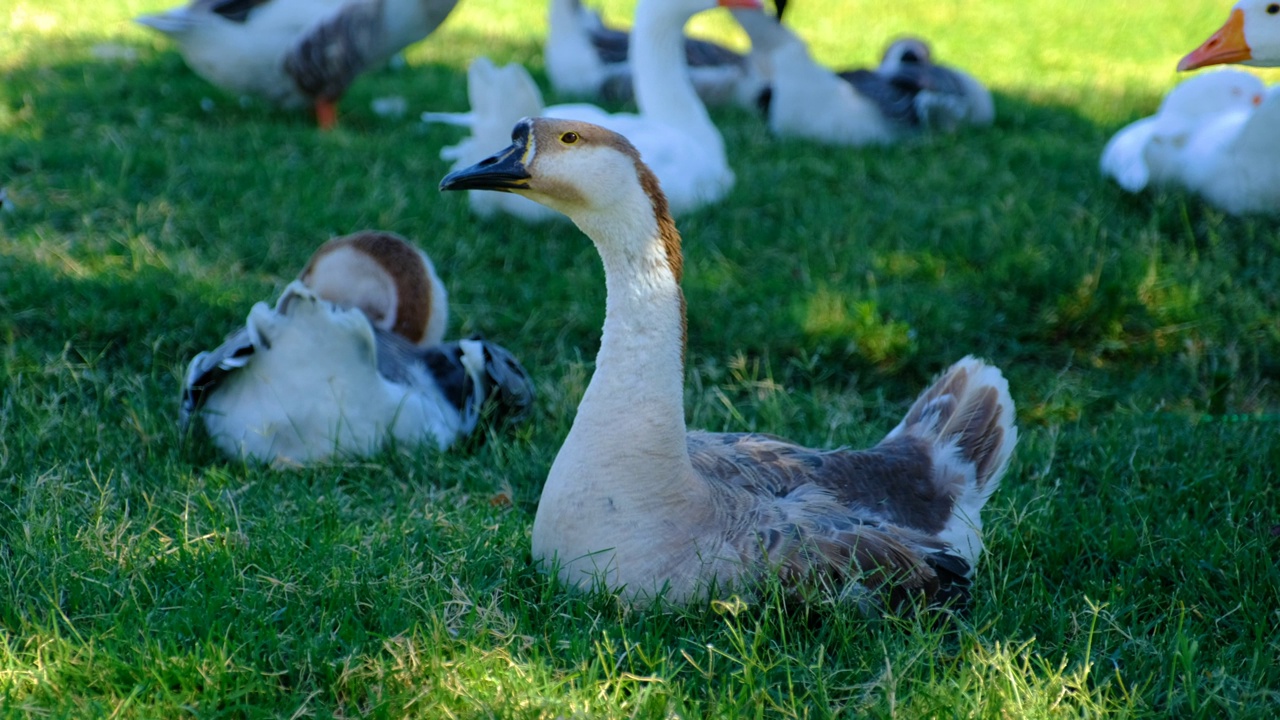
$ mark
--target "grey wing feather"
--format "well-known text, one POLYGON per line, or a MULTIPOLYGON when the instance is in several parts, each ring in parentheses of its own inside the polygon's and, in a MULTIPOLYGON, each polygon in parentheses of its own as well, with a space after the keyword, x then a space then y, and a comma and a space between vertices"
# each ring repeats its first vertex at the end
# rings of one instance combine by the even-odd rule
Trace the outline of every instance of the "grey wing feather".
POLYGON ((193 10, 205 10, 223 17, 233 22, 242 23, 246 22, 253 10, 269 3, 272 0, 199 0, 191 6, 193 10))
MULTIPOLYGON (((743 65, 745 61, 744 57, 730 49, 709 41, 685 38, 686 61, 690 67, 699 67, 733 65, 743 65)), ((591 39, 602 62, 606 64, 614 64, 626 62, 629 56, 629 33, 611 28, 601 27, 591 30, 591 39)))
POLYGON ((212 391, 229 375, 245 365, 255 352, 249 333, 246 329, 242 328, 227 337, 223 344, 214 350, 199 353, 189 364, 183 386, 180 410, 180 428, 185 432, 192 416, 199 410, 208 394, 212 391))
POLYGON ((734 530, 735 544, 744 561, 764 561, 779 568, 785 580, 797 581, 810 576, 830 577, 868 590, 885 590, 894 606, 919 593, 937 603, 963 603, 968 596, 970 566, 933 536, 945 526, 953 501, 932 479, 934 467, 928 447, 916 437, 892 438, 869 450, 816 451, 770 435, 691 433, 687 441, 694 469, 708 481, 728 488, 725 497, 737 497, 738 511, 725 515, 738 517, 741 523, 734 530))
POLYGON ((488 407, 493 422, 519 420, 530 410, 534 399, 533 384, 527 372, 511 353, 499 345, 474 337, 468 341, 454 341, 425 348, 418 348, 394 334, 377 331, 379 372, 390 381, 405 384, 414 383, 414 369, 424 370, 449 403, 464 417, 480 417, 488 407), (463 342, 480 343, 484 357, 482 372, 476 372, 463 361, 467 352, 463 342))
POLYGON ((285 57, 285 71, 306 95, 327 99, 339 99, 352 81, 375 60, 375 46, 381 22, 378 4, 370 2, 358 2, 347 6, 333 16, 318 24, 302 37, 285 57))
POLYGON ((919 90, 908 83, 895 82, 875 72, 863 69, 838 73, 840 77, 850 84, 861 95, 874 102, 883 116, 894 122, 913 127, 918 125, 920 120, 914 103, 919 90))

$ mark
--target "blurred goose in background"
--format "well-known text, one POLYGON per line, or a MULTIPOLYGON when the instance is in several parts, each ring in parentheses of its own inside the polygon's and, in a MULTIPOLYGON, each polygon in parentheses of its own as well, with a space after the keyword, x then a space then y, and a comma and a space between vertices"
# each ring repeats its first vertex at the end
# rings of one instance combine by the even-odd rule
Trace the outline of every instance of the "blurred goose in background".
POLYGON ((1257 108, 1240 109, 1216 116, 1193 134, 1181 154, 1180 179, 1188 189, 1202 196, 1212 204, 1232 214, 1280 213, 1280 87, 1271 87, 1257 108))
POLYGON ((194 0, 188 5, 161 14, 139 16, 136 21, 173 39, 190 68, 208 81, 230 92, 260 96, 284 107, 312 106, 320 128, 332 128, 337 121, 337 103, 357 75, 383 63, 396 53, 430 34, 446 19, 458 0, 194 0))
MULTIPOLYGON (((605 26, 599 14, 583 6, 581 0, 551 0, 544 56, 548 76, 555 91, 560 94, 619 102, 630 101, 634 96, 631 66, 629 62, 630 36, 628 32, 605 26)), ((684 45, 688 71, 696 92, 709 105, 737 104, 750 108, 765 84, 750 58, 716 43, 685 37, 684 45)))
POLYGON ((298 279, 321 298, 344 307, 361 309, 376 329, 397 334, 419 347, 435 345, 442 341, 448 325, 448 294, 429 257, 402 237, 386 232, 365 231, 329 240, 312 255, 298 279))
POLYGON ((929 45, 919 38, 902 38, 888 46, 876 70, 861 69, 835 73, 814 61, 804 41, 780 23, 787 2, 779 0, 777 21, 763 14, 735 13, 735 17, 751 38, 753 47, 768 48, 770 53, 768 69, 769 88, 760 101, 775 135, 801 137, 837 144, 856 145, 894 142, 909 133, 923 129, 950 133, 965 125, 988 125, 994 121, 994 105, 990 92, 976 79, 962 71, 934 63, 929 45))
MULTIPOLYGON (((472 110, 468 113, 423 113, 423 121, 455 124, 469 128, 472 134, 457 145, 445 148, 440 157, 454 161, 454 169, 470 166, 485 157, 491 148, 508 142, 512 124, 524 117, 541 116, 574 119, 601 125, 627 137, 635 145, 666 188, 673 213, 680 215, 720 200, 732 188, 735 179, 727 161, 723 140, 690 81, 685 60, 683 27, 694 14, 720 6, 760 9, 760 0, 638 0, 631 55, 639 114, 610 113, 595 105, 572 104, 543 107, 540 93, 527 71, 515 64, 496 69, 486 57, 473 60, 468 72, 468 89, 472 110)), ((485 197, 491 193, 470 193, 472 210, 483 217, 501 211, 528 221, 546 221, 559 215, 525 198, 511 197, 500 201, 485 197)))
POLYGON ((1241 0, 1234 5, 1226 24, 1215 33, 1198 48, 1183 58, 1177 66, 1180 72, 1218 64, 1236 63, 1256 66, 1275 67, 1280 66, 1280 3, 1275 0, 1241 0))
POLYGON ((443 290, 428 258, 397 236, 384 233, 364 233, 328 243, 313 256, 302 276, 285 289, 274 308, 260 302, 251 309, 245 327, 230 335, 219 348, 195 356, 187 370, 180 413, 183 430, 197 413, 215 444, 230 456, 289 466, 321 461, 333 455, 370 455, 391 438, 408 446, 431 440, 441 450, 476 430, 482 418, 492 422, 520 418, 532 404, 533 386, 526 372, 508 350, 477 338, 433 345, 447 322, 443 290))
POLYGON ((1100 162, 1102 174, 1114 178, 1123 189, 1137 193, 1151 185, 1160 185, 1177 177, 1178 155, 1186 146, 1192 134, 1217 115, 1240 110, 1250 110, 1262 102, 1266 87, 1259 79, 1247 73, 1227 70, 1193 77, 1175 87, 1166 96, 1154 116, 1137 120, 1116 133, 1105 147, 1100 162))
POLYGON ((868 607, 887 597, 895 606, 913 600, 963 603, 982 547, 980 510, 999 484, 1016 442, 1013 404, 1001 371, 971 357, 954 364, 918 398, 899 425, 871 450, 812 450, 768 434, 686 432, 683 395, 686 324, 681 243, 658 179, 625 137, 604 128, 570 120, 536 118, 519 121, 507 148, 473 166, 455 171, 442 179, 441 190, 495 190, 520 194, 566 214, 594 243, 602 259, 607 290, 604 326, 594 373, 544 487, 533 526, 532 556, 570 586, 601 585, 639 603, 657 596, 680 603, 775 573, 785 586, 830 585, 843 597, 868 607))
POLYGON ((1274 131, 1280 127, 1280 105, 1275 88, 1269 92, 1260 79, 1241 71, 1226 70, 1195 76, 1171 90, 1155 116, 1136 121, 1118 132, 1105 147, 1101 160, 1101 170, 1126 190, 1136 193, 1151 185, 1176 185, 1200 194, 1214 204, 1233 214, 1280 211, 1280 135, 1274 131))

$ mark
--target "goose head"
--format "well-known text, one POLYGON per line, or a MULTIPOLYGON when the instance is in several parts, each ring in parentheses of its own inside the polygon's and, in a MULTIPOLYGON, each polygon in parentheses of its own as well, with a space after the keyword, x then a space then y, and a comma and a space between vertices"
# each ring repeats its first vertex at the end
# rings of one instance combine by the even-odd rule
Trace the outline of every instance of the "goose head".
POLYGON ((390 232, 364 231, 330 240, 320 247, 310 258, 298 279, 318 297, 344 307, 360 309, 376 328, 398 335, 421 347, 437 344, 443 339, 448 319, 448 302, 447 293, 429 258, 403 238, 390 232))
POLYGON ((915 37, 905 37, 895 41, 888 46, 883 54, 879 70, 883 74, 891 75, 899 72, 903 65, 932 65, 932 58, 930 46, 923 40, 915 37))
POLYGON ((1226 23, 1198 48, 1184 57, 1177 65, 1180 72, 1218 64, 1234 63, 1263 66, 1280 66, 1280 0, 1240 0, 1233 8, 1226 23))
POLYGON ((513 128, 511 145, 472 166, 449 173, 440 183, 440 190, 491 190, 521 195, 567 215, 591 238, 635 238, 637 242, 653 237, 659 226, 671 223, 666 199, 653 172, 641 161, 638 151, 624 136, 601 127, 578 121, 539 117, 521 119, 513 128))

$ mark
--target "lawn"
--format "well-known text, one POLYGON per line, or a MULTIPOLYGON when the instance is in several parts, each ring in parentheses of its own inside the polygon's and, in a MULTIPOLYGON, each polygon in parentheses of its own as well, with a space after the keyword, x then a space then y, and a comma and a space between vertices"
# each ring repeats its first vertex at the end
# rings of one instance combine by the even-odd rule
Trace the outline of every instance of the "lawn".
MULTIPOLYGON (((1097 158, 1111 132, 1152 110, 1177 79, 1175 62, 1225 20, 1228 0, 1173 3, 923 0, 797 0, 788 11, 821 60, 842 67, 872 62, 887 39, 909 31, 935 40, 936 55, 991 83, 1000 116, 992 129, 860 151, 771 139, 759 118, 740 110, 715 111, 739 183, 725 202, 682 220, 690 322, 686 406, 691 427, 767 431, 815 445, 871 445, 892 427, 931 375, 969 352, 1003 367, 1018 405, 1021 441, 1002 488, 986 507, 987 543, 968 616, 869 618, 829 602, 797 607, 772 589, 683 608, 625 608, 608 596, 566 594, 531 563, 528 537, 541 485, 590 374, 603 316, 603 277, 593 248, 572 226, 473 220, 463 196, 436 191, 448 165, 437 154, 459 131, 419 124, 418 111, 465 109, 465 64, 477 53, 527 64, 540 79, 544 2, 466 0, 440 31, 408 52, 406 65, 362 77, 344 101, 338 131, 319 133, 309 118, 226 95, 189 72, 170 43, 128 22, 166 0, 11 0, 0 9, 0 180, 14 206, 0 215, 0 716, 109 717, 1005 717, 1273 717, 1280 694, 1280 220, 1230 217, 1179 191, 1127 195, 1098 175, 1097 158), (529 423, 443 454, 413 447, 300 471, 263 468, 221 458, 199 432, 184 438, 176 426, 178 389, 187 361, 241 323, 253 302, 273 299, 322 240, 366 227, 398 231, 429 251, 452 293, 452 337, 478 331, 510 348, 535 375, 540 397, 529 423), (375 115, 372 100, 401 95, 411 111, 401 118, 375 115)), ((721 10, 694 21, 692 31, 745 44, 721 10)), ((628 23, 630 1, 606 4, 607 18, 628 23)))

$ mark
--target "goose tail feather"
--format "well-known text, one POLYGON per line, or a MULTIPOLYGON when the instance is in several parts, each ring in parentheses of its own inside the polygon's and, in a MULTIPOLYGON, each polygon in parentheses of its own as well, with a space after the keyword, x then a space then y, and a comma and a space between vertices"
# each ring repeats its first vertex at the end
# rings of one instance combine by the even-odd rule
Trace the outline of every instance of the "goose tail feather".
POLYGON ((906 435, 923 440, 932 450, 934 477, 941 491, 953 499, 951 515, 937 538, 971 567, 975 566, 982 549, 980 510, 999 486, 1017 441, 1014 404, 1006 380, 999 369, 970 356, 954 364, 919 396, 899 425, 886 437, 886 441, 906 435))

